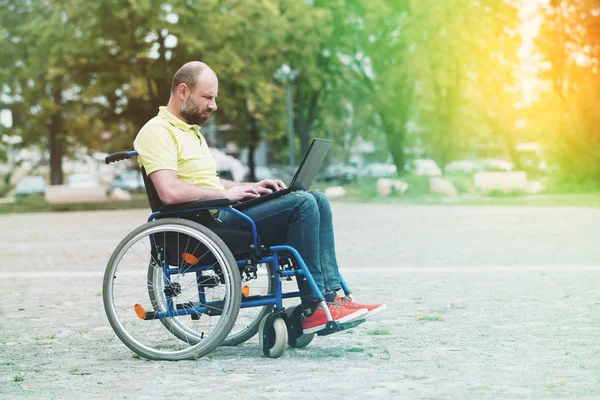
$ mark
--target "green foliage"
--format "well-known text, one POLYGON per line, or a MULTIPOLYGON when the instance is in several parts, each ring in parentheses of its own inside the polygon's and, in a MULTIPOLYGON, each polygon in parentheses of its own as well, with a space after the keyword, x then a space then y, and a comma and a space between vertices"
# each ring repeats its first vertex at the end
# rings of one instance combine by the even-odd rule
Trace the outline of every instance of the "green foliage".
POLYGON ((591 186, 600 179, 600 83, 597 66, 600 59, 600 42, 597 37, 600 27, 600 3, 596 1, 555 0, 540 6, 544 22, 536 39, 537 49, 543 67, 539 70, 538 75, 547 85, 547 89, 527 110, 528 125, 537 139, 545 145, 549 157, 560 164, 560 174, 564 187, 569 187, 568 181, 572 181, 577 186, 585 186, 585 181, 589 181, 591 186))
POLYGON ((408 184, 408 188, 405 194, 408 196, 419 196, 430 193, 430 188, 429 184, 430 178, 429 176, 421 176, 410 174, 402 176, 402 180, 408 184))
MULTIPOLYGON (((541 66, 541 77, 552 84, 556 97, 546 97, 522 111, 516 107, 522 92, 515 74, 519 67, 519 2, 488 0, 423 1, 419 0, 265 0, 257 1, 215 0, 193 1, 159 0, 118 1, 60 0, 28 1, 0 0, 0 86, 2 93, 0 108, 12 112, 13 128, 0 127, 0 132, 21 135, 24 145, 39 144, 49 149, 52 183, 62 182, 61 160, 83 147, 112 151, 129 148, 138 130, 168 101, 172 75, 185 61, 205 60, 220 77, 219 111, 214 115, 216 125, 229 124, 234 128, 219 134, 221 143, 230 142, 253 149, 263 137, 276 150, 287 147, 286 81, 275 77, 284 63, 300 72, 292 84, 294 123, 300 153, 304 153, 312 136, 333 138, 332 157, 348 162, 358 137, 375 142, 377 162, 391 158, 401 172, 408 158, 431 157, 441 166, 463 157, 509 157, 519 167, 514 145, 521 139, 545 141, 548 157, 560 164, 562 177, 580 182, 600 178, 600 84, 595 70, 600 53, 596 34, 600 26, 597 1, 557 0, 541 6, 547 17, 537 44, 548 63, 541 66), (528 129, 515 128, 525 118, 528 129)), ((425 192, 424 182, 415 179, 406 195, 425 192)), ((461 194, 471 191, 467 181, 453 182, 461 194)), ((275 151, 275 159, 284 160, 285 151, 275 151)))
POLYGON ((498 190, 499 189, 494 189, 487 193, 487 196, 492 197, 509 197, 522 196, 527 194, 524 190, 520 190, 516 189, 508 191, 498 190))
POLYGON ((552 178, 547 181, 546 186, 545 193, 585 193, 600 192, 600 181, 596 180, 585 179, 577 179, 574 177, 557 176, 552 178))
POLYGON ((445 176, 444 179, 448 180, 456 189, 458 194, 466 194, 475 192, 474 182, 473 177, 469 176, 445 176))
POLYGON ((369 93, 375 114, 372 123, 378 124, 386 136, 388 148, 398 169, 403 170, 405 153, 410 158, 424 155, 435 159, 442 167, 448 162, 473 152, 474 145, 499 141, 498 136, 507 137, 504 127, 517 118, 513 110, 514 98, 506 89, 513 83, 513 72, 517 59, 516 53, 520 42, 513 32, 519 22, 518 9, 507 2, 462 0, 430 2, 414 0, 397 1, 389 0, 373 20, 375 34, 365 47, 371 61, 375 78, 369 93))

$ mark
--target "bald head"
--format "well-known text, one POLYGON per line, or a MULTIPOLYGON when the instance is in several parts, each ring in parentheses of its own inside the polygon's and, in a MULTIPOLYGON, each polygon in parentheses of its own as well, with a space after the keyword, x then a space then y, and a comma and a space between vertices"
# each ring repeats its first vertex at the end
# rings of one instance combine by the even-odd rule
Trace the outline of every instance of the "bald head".
POLYGON ((196 61, 185 63, 174 75, 171 88, 171 93, 167 107, 172 114, 189 124, 202 125, 207 122, 212 112, 217 110, 216 100, 218 92, 218 80, 216 75, 213 70, 204 63, 196 61))
POLYGON ((185 64, 174 74, 171 86, 171 95, 175 94, 180 84, 183 83, 193 92, 195 89, 201 76, 205 75, 216 78, 216 75, 212 69, 205 63, 198 61, 193 61, 185 64))

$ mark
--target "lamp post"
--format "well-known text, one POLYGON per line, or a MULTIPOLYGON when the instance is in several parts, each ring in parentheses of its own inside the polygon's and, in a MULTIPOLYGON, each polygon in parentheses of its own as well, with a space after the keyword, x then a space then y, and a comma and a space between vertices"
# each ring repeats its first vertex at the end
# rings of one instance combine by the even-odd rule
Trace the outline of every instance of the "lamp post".
POLYGON ((284 64, 275 72, 275 78, 285 82, 287 86, 287 103, 288 125, 288 137, 289 159, 289 166, 295 166, 294 132, 293 122, 292 83, 299 73, 298 70, 291 69, 288 64, 284 64))

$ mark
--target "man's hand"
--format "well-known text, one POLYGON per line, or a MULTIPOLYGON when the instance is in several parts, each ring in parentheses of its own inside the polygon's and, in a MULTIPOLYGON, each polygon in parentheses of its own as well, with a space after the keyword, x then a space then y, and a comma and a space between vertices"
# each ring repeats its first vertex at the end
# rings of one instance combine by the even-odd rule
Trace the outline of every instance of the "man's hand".
POLYGON ((286 185, 280 180, 268 179, 264 179, 259 182, 255 183, 254 186, 258 192, 262 195, 263 194, 268 194, 274 191, 285 189, 286 185))
POLYGON ((249 199, 253 198, 260 197, 260 193, 257 190, 254 185, 241 185, 239 186, 235 186, 225 191, 226 197, 230 199, 234 203, 245 199, 249 199))

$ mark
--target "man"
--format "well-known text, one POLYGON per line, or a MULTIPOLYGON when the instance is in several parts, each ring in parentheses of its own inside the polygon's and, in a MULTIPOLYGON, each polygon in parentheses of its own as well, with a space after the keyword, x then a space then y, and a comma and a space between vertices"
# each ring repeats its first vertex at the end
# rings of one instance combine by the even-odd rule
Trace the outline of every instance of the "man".
MULTIPOLYGON (((134 142, 134 147, 139 154, 139 161, 152 181, 162 202, 166 204, 175 204, 202 199, 228 198, 233 202, 252 198, 285 188, 285 184, 279 180, 268 179, 255 183, 239 183, 217 178, 216 164, 200 131, 200 126, 205 124, 213 112, 217 110, 218 79, 215 73, 206 64, 199 62, 188 62, 174 74, 168 106, 159 108, 159 113, 140 130, 134 142)), ((333 319, 341 323, 367 318, 384 310, 384 304, 365 305, 354 303, 350 297, 340 298, 335 292, 341 289, 335 252, 331 210, 327 198, 319 192, 298 191, 249 208, 243 212, 253 219, 263 242, 272 245, 285 243, 296 248, 306 263, 319 289, 325 298, 333 319)), ((325 312, 316 301, 313 293, 307 293, 300 285, 306 310, 302 323, 304 333, 314 333, 324 328, 327 322, 325 312)), ((216 218, 227 228, 247 227, 247 223, 231 212, 220 212, 216 218)))

